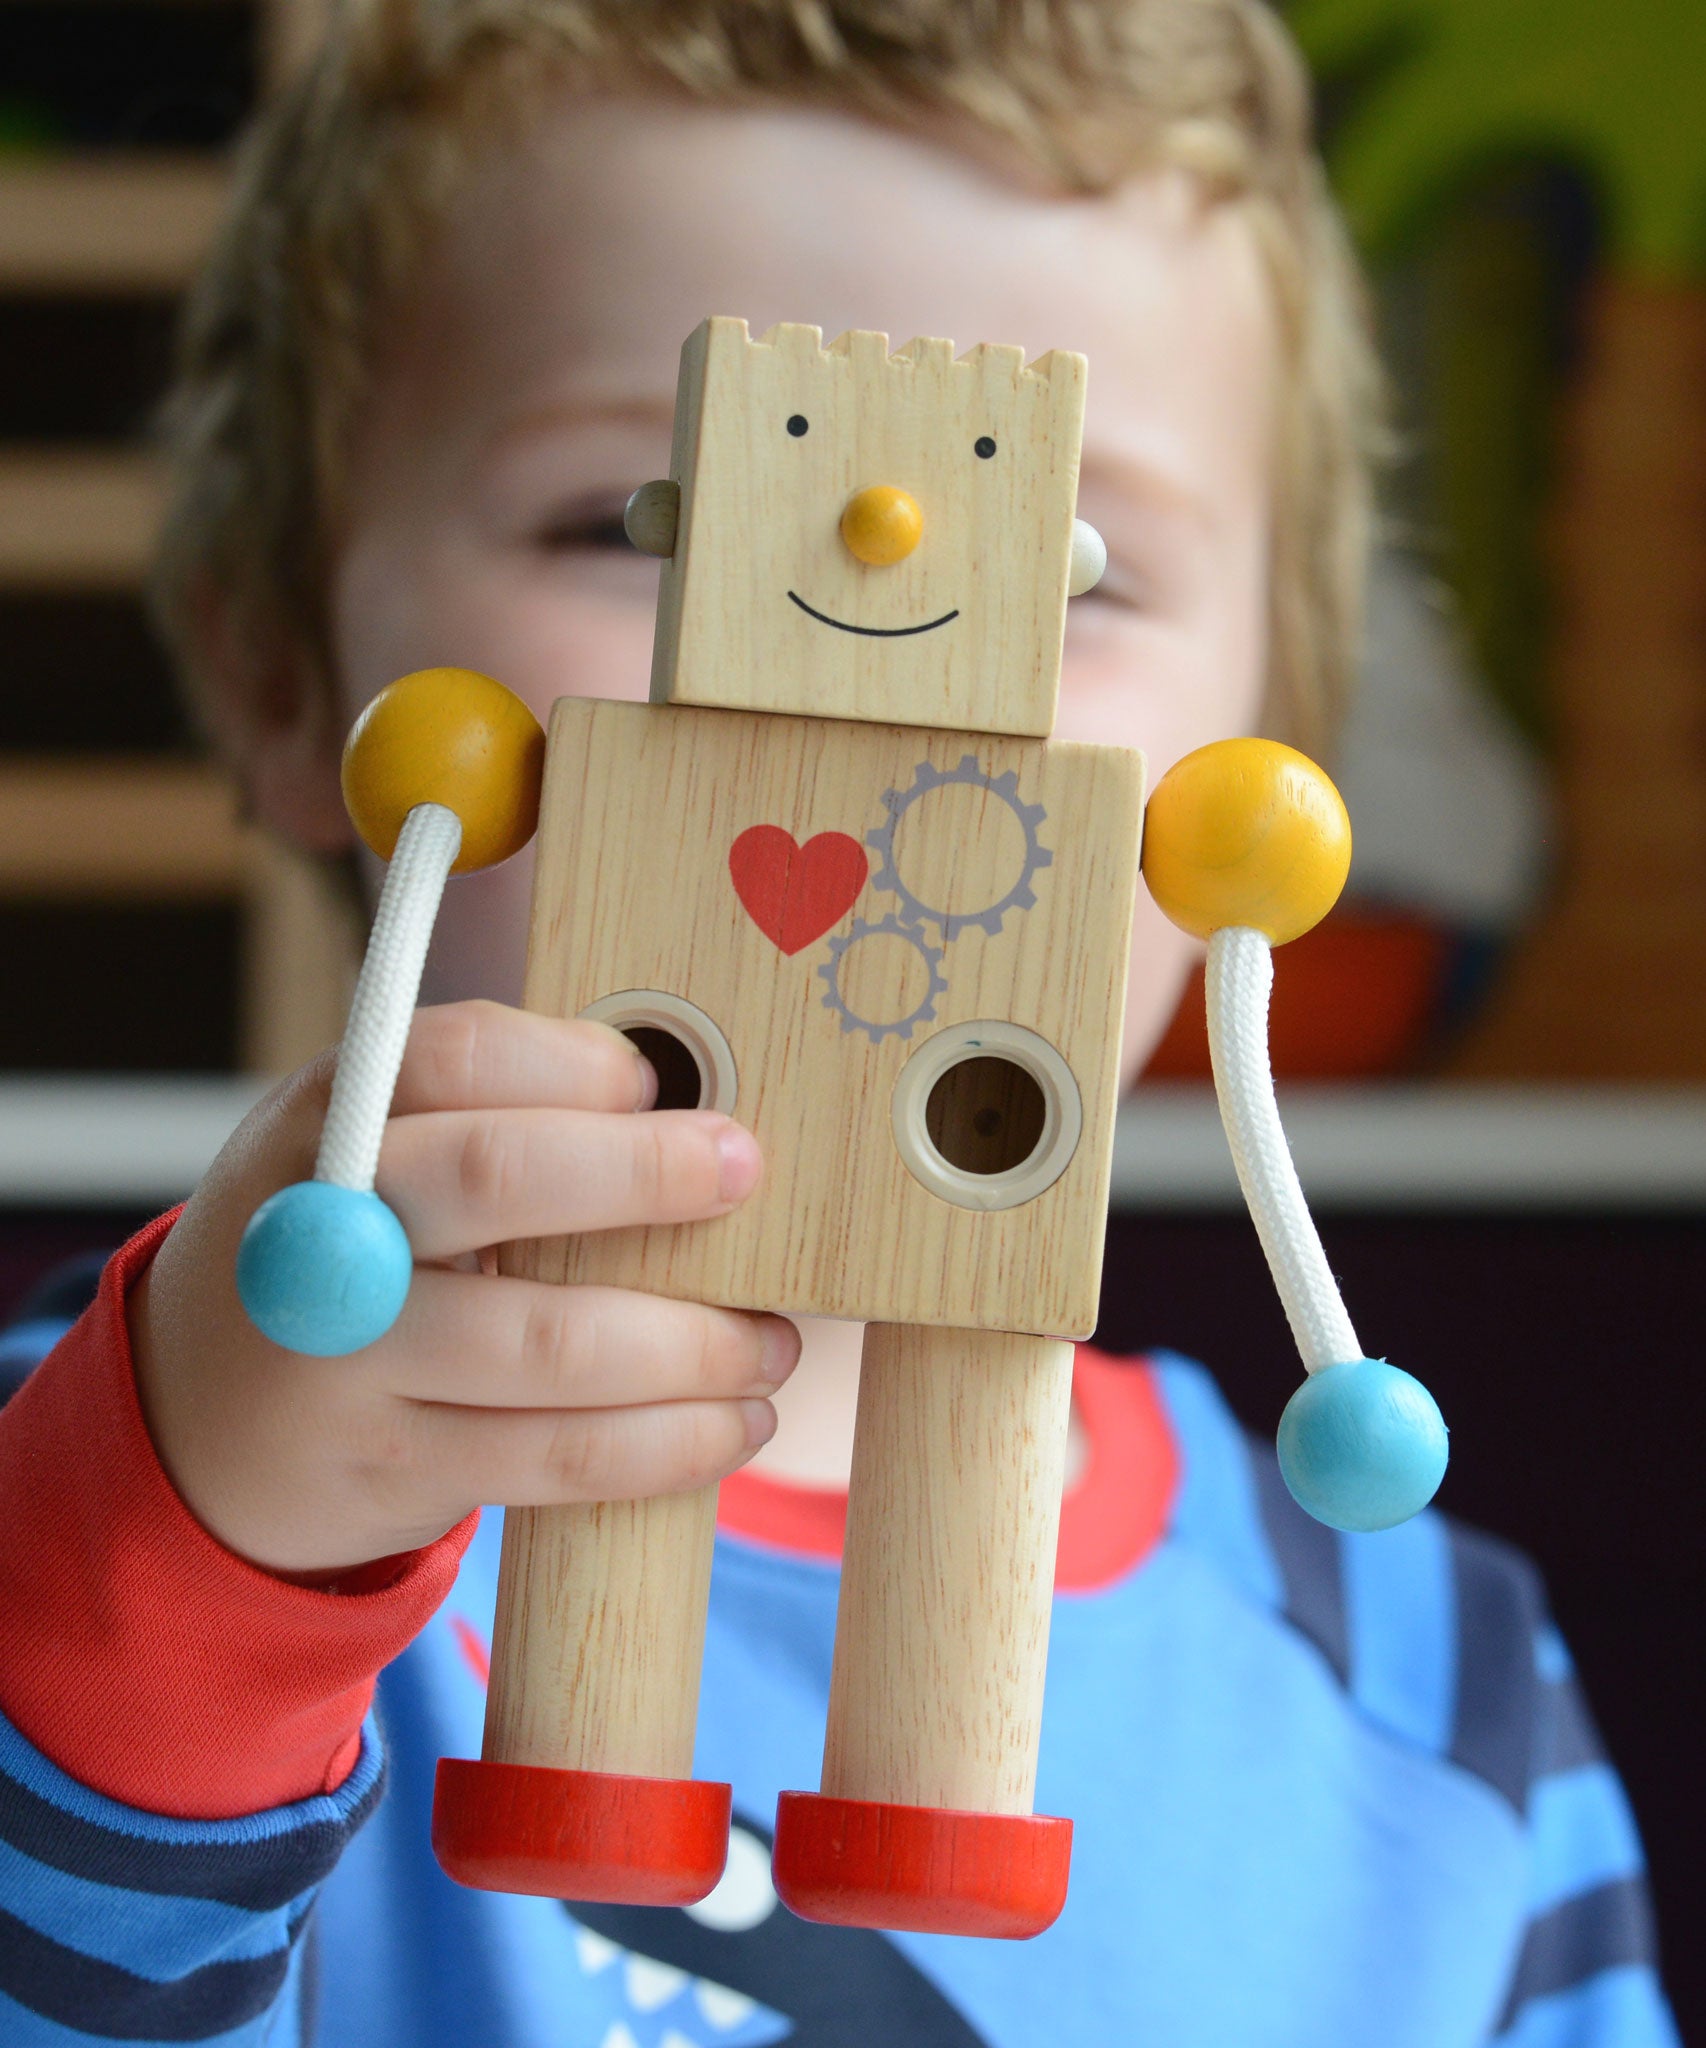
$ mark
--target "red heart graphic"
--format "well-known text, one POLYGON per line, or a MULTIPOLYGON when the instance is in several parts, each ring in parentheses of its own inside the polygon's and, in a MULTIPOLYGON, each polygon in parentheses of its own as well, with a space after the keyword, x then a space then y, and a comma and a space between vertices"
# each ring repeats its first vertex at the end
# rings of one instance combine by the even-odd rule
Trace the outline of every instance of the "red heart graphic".
POLYGON ((734 840, 729 853, 729 868, 736 892, 754 923, 787 955, 793 955, 820 937, 850 909, 869 876, 868 856, 857 840, 842 832, 822 832, 800 846, 786 829, 768 824, 749 827, 734 840))

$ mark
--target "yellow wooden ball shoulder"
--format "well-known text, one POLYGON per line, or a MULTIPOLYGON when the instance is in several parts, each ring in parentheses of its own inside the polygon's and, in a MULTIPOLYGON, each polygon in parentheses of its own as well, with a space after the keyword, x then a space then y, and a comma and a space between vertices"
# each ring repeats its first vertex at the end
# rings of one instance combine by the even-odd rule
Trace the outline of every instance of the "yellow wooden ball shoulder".
POLYGON ((1146 806, 1142 869, 1153 899, 1171 921, 1201 939, 1228 925, 1255 928, 1277 945, 1303 935, 1333 907, 1347 878, 1351 852, 1350 823, 1342 801, 1328 776, 1303 754, 1278 742, 1241 737, 1214 743, 1183 758, 1160 780, 1146 806))
POLYGON ((499 863, 524 847, 537 826, 546 736, 530 707, 492 678, 465 669, 437 668, 414 672, 388 685, 366 706, 349 734, 342 759, 342 789, 347 812, 366 845, 383 860, 390 859, 408 811, 425 801, 442 804, 462 821, 462 845, 452 873, 467 873, 499 863))

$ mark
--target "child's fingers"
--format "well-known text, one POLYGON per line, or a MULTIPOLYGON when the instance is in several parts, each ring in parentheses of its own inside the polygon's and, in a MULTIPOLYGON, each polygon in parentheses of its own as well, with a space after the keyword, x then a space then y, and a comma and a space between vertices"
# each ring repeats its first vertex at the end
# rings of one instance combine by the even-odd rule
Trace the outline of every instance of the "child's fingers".
POLYGON ((418 1260, 446 1259, 499 1242, 639 1224, 696 1220, 727 1213, 756 1186, 763 1165, 755 1140, 743 1128, 715 1112, 683 1111, 624 1116, 548 1108, 433 1112, 392 1120, 382 1147, 377 1188, 403 1222, 418 1260))
POLYGON ((405 1311, 375 1362, 390 1392, 415 1401, 467 1407, 553 1409, 768 1395, 788 1375, 799 1354, 798 1332, 784 1317, 752 1315, 609 1287, 556 1285, 427 1269, 417 1272, 405 1311))
MULTIPOLYGON (((417 1011, 391 1106, 393 1118, 407 1122, 412 1114, 458 1109, 546 1107, 627 1114, 649 1104, 656 1078, 622 1035, 597 1022, 553 1020, 481 1000, 417 1011)), ((336 1049, 330 1049, 281 1083, 256 1107, 227 1144, 208 1182, 231 1198, 240 1185, 251 1206, 278 1187, 311 1175, 335 1072, 336 1049)))
MULTIPOLYGON (((683 1401, 634 1407, 551 1412, 420 1405, 409 1408, 401 1473, 410 1507, 417 1514, 433 1496, 438 1519, 458 1517, 475 1503, 527 1506, 644 1498, 706 1485, 743 1463, 775 1431, 776 1413, 767 1400, 752 1398, 736 1401, 683 1401)), ((383 1473, 370 1476, 383 1487, 383 1473)))
POLYGON ((629 1040, 607 1025, 583 1020, 557 1020, 482 1000, 421 1009, 415 1015, 392 1103, 393 1116, 440 1110, 534 1106, 626 1112, 648 1106, 655 1079, 629 1040))

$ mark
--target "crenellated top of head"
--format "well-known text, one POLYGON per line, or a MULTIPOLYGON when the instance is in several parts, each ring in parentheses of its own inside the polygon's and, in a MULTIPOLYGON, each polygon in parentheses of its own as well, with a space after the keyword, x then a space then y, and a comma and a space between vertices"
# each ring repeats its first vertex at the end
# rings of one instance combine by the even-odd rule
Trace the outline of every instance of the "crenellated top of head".
POLYGON ((670 483, 658 491, 658 552, 672 540, 661 583, 651 696, 662 701, 1042 736, 1052 729, 1073 550, 1086 369, 1084 357, 1056 350, 1027 365, 1020 347, 980 344, 957 356, 950 341, 919 337, 892 354, 885 334, 854 330, 825 345, 817 327, 784 324, 753 340, 743 320, 712 317, 683 346, 670 483))

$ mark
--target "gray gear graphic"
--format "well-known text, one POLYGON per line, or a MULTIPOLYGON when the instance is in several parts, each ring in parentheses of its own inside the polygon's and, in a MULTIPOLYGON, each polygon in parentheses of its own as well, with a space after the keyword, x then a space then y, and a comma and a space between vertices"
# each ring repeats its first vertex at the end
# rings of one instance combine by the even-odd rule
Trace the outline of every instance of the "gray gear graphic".
POLYGON ((1018 795, 1017 772, 1012 769, 993 777, 981 769, 974 755, 967 753, 953 770, 939 771, 928 760, 917 765, 912 786, 907 791, 887 790, 882 800, 890 816, 886 824, 866 834, 866 843, 881 855, 881 865, 871 877, 872 886, 895 894, 900 900, 899 916, 907 925, 935 924, 945 944, 968 927, 977 926, 993 937, 999 933, 1007 911, 1032 907, 1037 900, 1030 881, 1037 871, 1052 864, 1053 852, 1040 844, 1036 832, 1047 816, 1042 805, 1024 803, 1018 795), (966 783, 985 788, 1009 806, 1025 833, 1026 852, 1018 879, 1002 898, 980 911, 960 913, 934 908, 919 901, 903 884, 894 860, 894 836, 900 819, 911 806, 929 792, 950 783, 966 783))
POLYGON ((876 922, 856 918, 848 934, 829 939, 830 960, 816 971, 827 983, 823 1004, 839 1013, 843 1033, 862 1029, 873 1044, 890 1034, 909 1041, 917 1024, 934 1020, 936 999, 947 992, 948 983, 939 970, 943 949, 930 946, 916 929, 905 924, 892 912, 876 922), (908 1017, 892 1022, 872 1022, 853 1011, 843 998, 838 981, 842 958, 857 941, 878 934, 898 936, 914 947, 925 962, 931 983, 921 1003, 908 1017))

